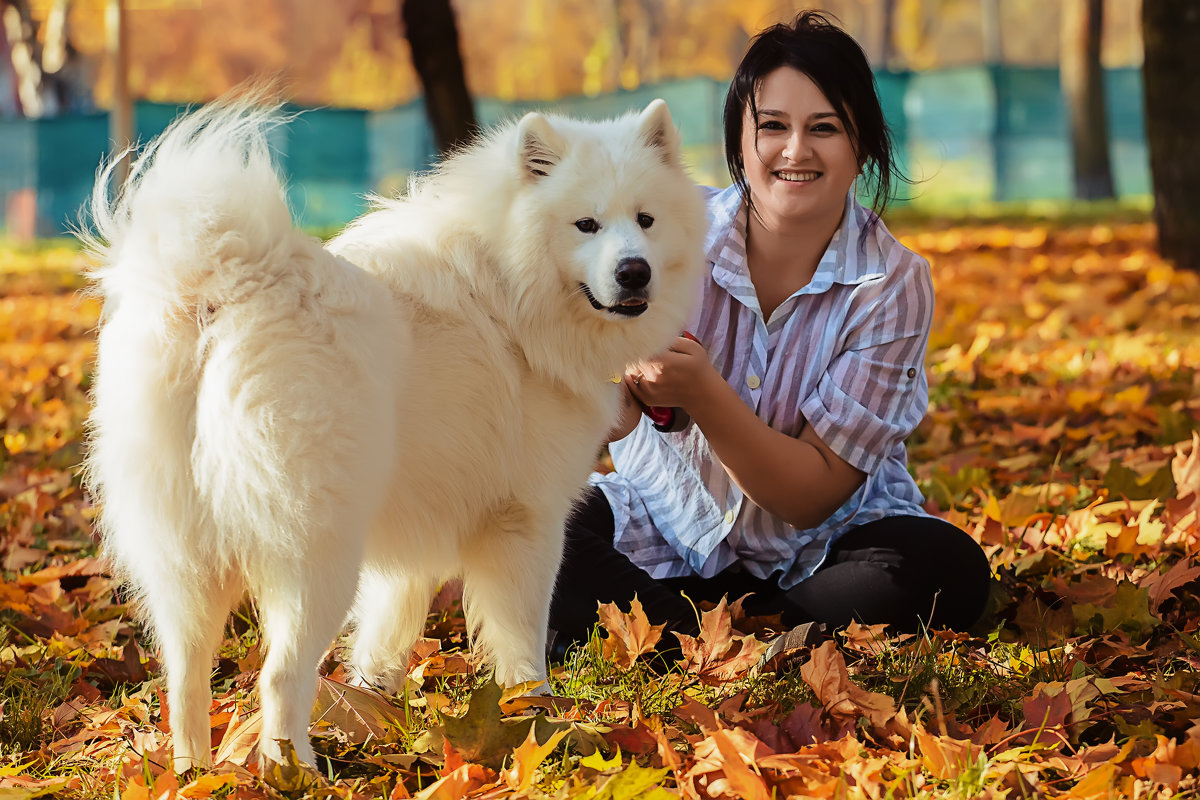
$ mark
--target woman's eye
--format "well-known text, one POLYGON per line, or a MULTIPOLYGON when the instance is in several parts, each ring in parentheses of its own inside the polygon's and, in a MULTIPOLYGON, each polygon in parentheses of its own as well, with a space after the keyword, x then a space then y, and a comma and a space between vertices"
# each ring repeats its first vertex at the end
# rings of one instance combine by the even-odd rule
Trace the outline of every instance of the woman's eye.
POLYGON ((574 223, 576 228, 580 231, 587 234, 596 233, 600 227, 597 221, 592 218, 581 218, 574 223))
POLYGON ((648 229, 654 224, 654 218, 648 214, 644 213, 639 213, 637 216, 637 222, 642 229, 648 229))
POLYGON ((780 122, 776 120, 770 120, 760 123, 759 128, 761 130, 784 130, 785 126, 780 122))
POLYGON ((839 132, 837 127, 830 123, 820 123, 812 127, 812 131, 816 133, 821 133, 830 134, 839 132))

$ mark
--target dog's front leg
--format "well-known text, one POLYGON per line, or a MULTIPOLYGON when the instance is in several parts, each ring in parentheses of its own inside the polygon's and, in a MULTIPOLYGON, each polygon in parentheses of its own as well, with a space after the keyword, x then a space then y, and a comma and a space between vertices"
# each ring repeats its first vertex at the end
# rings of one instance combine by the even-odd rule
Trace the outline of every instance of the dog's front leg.
POLYGON ((496 681, 505 686, 546 679, 546 643, 549 606, 562 552, 562 519, 537 519, 523 506, 513 503, 494 516, 490 525, 465 544, 463 556, 464 603, 474 646, 494 662, 496 681))

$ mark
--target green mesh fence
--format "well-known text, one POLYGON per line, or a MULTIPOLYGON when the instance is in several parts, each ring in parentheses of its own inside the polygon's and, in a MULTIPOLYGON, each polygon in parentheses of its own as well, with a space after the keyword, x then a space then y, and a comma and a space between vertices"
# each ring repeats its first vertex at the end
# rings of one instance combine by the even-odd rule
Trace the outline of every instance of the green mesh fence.
MULTIPOLYGON (((1066 114, 1055 68, 975 67, 911 73, 878 73, 877 81, 884 110, 895 134, 899 166, 917 182, 900 202, 946 206, 984 201, 1068 198, 1072 190, 1071 159, 1066 114)), ((340 226, 364 210, 368 193, 393 194, 402 190, 409 174, 431 164, 436 155, 420 101, 384 112, 329 109, 306 110, 272 137, 288 182, 289 198, 302 224, 316 228, 340 226)), ((0 119, 0 222, 11 236, 56 235, 74 222, 91 189, 96 167, 109 148, 107 116, 100 114, 36 120, 0 119)), ((596 97, 569 97, 550 103, 507 103, 481 98, 475 104, 480 123, 488 125, 538 109, 600 119, 639 109, 658 96, 666 100, 682 135, 686 159, 697 181, 721 185, 727 183, 721 139, 721 114, 726 84, 708 79, 695 78, 596 97)), ((1136 69, 1115 69, 1105 73, 1113 176, 1120 196, 1143 195, 1150 191, 1140 72, 1136 69)), ((142 142, 162 131, 183 107, 140 102, 135 111, 136 133, 142 142)))

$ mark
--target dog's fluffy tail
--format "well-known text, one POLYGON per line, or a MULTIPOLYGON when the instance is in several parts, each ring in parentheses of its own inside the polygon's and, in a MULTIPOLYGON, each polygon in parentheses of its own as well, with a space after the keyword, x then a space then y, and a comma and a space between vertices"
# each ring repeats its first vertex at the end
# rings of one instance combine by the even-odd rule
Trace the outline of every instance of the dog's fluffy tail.
POLYGON ((91 225, 78 233, 98 265, 91 275, 107 299, 130 298, 160 306, 163 311, 220 305, 238 288, 240 266, 267 263, 276 248, 288 248, 295 232, 281 181, 268 148, 268 131, 286 120, 277 105, 265 104, 262 92, 241 99, 218 102, 176 120, 132 161, 128 177, 110 199, 110 187, 120 155, 99 170, 89 206, 91 225))

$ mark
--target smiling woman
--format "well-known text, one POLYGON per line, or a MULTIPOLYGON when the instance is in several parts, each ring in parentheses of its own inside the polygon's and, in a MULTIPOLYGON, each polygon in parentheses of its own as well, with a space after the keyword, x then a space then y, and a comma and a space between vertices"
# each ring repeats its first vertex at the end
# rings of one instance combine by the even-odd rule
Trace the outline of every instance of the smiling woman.
MULTIPOLYGON (((613 474, 592 476, 593 487, 568 523, 567 542, 551 614, 559 645, 587 635, 598 602, 640 600, 651 619, 690 633, 697 627, 691 602, 754 594, 745 607, 754 614, 780 613, 785 624, 883 622, 911 631, 922 624, 963 629, 978 620, 988 594, 989 566, 980 546, 963 531, 928 514, 908 468, 904 441, 923 417, 929 396, 923 364, 934 309, 929 264, 896 241, 874 212, 857 203, 856 182, 864 175, 880 211, 899 176, 869 65, 858 43, 819 14, 808 12, 756 36, 733 79, 725 107, 725 145, 733 186, 709 192, 708 274, 688 331, 658 357, 633 366, 625 380, 628 414, 612 435, 613 474), (686 429, 663 431, 636 411, 642 407, 675 407, 691 418, 686 429)), ((811 625, 781 642, 810 642, 811 625)))

